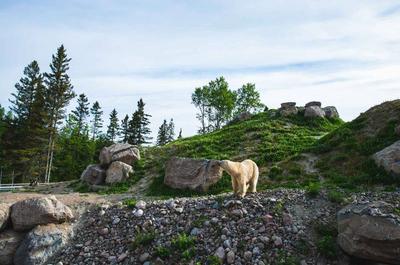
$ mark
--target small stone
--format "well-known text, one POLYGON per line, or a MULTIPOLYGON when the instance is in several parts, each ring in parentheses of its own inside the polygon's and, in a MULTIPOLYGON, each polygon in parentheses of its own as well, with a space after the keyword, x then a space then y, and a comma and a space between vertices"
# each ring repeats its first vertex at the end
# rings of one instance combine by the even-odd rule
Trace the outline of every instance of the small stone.
POLYGON ((301 260, 300 265, 307 265, 307 262, 305 260, 301 260))
POLYGON ((284 213, 282 216, 283 221, 284 225, 289 226, 287 225, 292 225, 293 221, 293 219, 291 215, 287 213, 284 213))
POLYGON ((136 208, 141 209, 142 209, 142 210, 146 208, 146 202, 142 200, 139 200, 136 204, 136 208))
POLYGON ((150 254, 146 252, 147 253, 143 253, 141 256, 140 254, 139 261, 142 262, 143 262, 149 259, 150 258, 150 254))
POLYGON ((254 247, 252 251, 253 255, 255 256, 259 256, 261 253, 259 248, 258 247, 254 247))
POLYGON ((150 263, 151 262, 147 261, 142 264, 144 265, 150 265, 150 263))
POLYGON ((105 215, 105 211, 104 210, 100 210, 99 212, 99 216, 101 216, 105 215))
POLYGON ((120 218, 117 217, 113 219, 112 224, 115 225, 119 223, 120 222, 120 218))
POLYGON ((244 252, 244 258, 247 260, 251 260, 252 256, 252 252, 248 251, 244 252))
POLYGON ((121 253, 123 254, 119 255, 117 260, 119 261, 117 262, 120 262, 126 259, 127 258, 127 254, 125 253, 121 253))
POLYGON ((224 247, 227 248, 231 248, 231 240, 230 239, 226 239, 223 243, 224 247))
POLYGON ((107 235, 109 233, 109 229, 107 228, 103 228, 98 231, 99 233, 99 234, 103 235, 107 235))
POLYGON ((273 236, 274 245, 278 247, 281 246, 282 246, 283 242, 281 238, 282 237, 277 236, 273 236))
POLYGON ((215 224, 218 223, 219 219, 218 221, 218 218, 214 217, 211 219, 211 223, 215 224))
POLYGON ((235 253, 233 251, 229 251, 226 256, 227 262, 229 264, 233 264, 235 260, 235 253))
POLYGON ((196 236, 200 234, 200 230, 197 228, 195 227, 191 230, 190 235, 195 236, 196 236))
POLYGON ((176 210, 175 211, 179 213, 182 213, 184 211, 183 207, 178 207, 174 209, 176 210))
POLYGON ((273 221, 273 217, 271 215, 267 214, 268 215, 263 216, 263 220, 267 223, 272 223, 273 221))
POLYGON ((139 209, 133 212, 133 213, 135 217, 141 217, 144 213, 142 209, 139 209))
POLYGON ((260 239, 260 241, 264 243, 268 243, 270 239, 266 236, 262 236, 258 238, 260 239))
POLYGON ((225 258, 225 251, 223 247, 219 247, 216 251, 215 253, 215 257, 216 255, 220 260, 224 260, 225 258))

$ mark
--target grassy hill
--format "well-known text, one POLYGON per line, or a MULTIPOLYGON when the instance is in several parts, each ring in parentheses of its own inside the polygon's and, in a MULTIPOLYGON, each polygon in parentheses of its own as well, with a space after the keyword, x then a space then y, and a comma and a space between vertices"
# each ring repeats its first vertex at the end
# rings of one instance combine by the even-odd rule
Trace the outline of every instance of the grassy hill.
POLYGON ((347 123, 333 131, 315 143, 312 149, 314 153, 318 155, 319 159, 317 166, 321 173, 326 179, 328 184, 336 185, 345 188, 355 189, 360 187, 360 185, 373 185, 378 184, 395 185, 400 183, 398 179, 391 177, 382 170, 376 167, 371 157, 373 154, 400 139, 395 133, 395 127, 400 124, 400 99, 383 103, 374 107, 363 113, 353 121, 347 123))
MULTIPOLYGON (((156 176, 147 194, 157 196, 163 195, 170 196, 186 196, 196 194, 195 192, 185 191, 176 191, 163 185, 164 167, 167 160, 173 156, 214 159, 227 159, 235 161, 240 161, 246 159, 252 159, 260 166, 260 172, 259 189, 280 186, 290 186, 294 187, 303 186, 315 180, 318 176, 305 174, 300 166, 292 165, 289 170, 295 173, 296 180, 276 179, 268 178, 269 167, 278 162, 286 160, 303 152, 313 147, 320 138, 344 124, 340 119, 307 119, 299 115, 288 117, 281 117, 276 110, 256 114, 250 119, 226 126, 220 130, 208 134, 195 136, 177 140, 165 146, 151 148, 143 150, 143 159, 140 163, 139 175, 153 174, 156 176), (301 178, 297 177, 301 174, 301 178)), ((222 179, 210 189, 209 193, 214 194, 231 190, 230 176, 224 175, 222 179)))

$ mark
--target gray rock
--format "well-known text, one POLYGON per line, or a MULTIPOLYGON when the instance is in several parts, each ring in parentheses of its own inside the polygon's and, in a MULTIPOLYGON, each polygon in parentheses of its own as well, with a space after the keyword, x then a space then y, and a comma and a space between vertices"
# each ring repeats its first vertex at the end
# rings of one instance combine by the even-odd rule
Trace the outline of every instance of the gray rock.
POLYGON ((10 212, 10 205, 4 203, 0 203, 0 230, 1 232, 4 228, 5 229, 9 222, 10 212))
POLYGON ((296 102, 283 102, 285 103, 281 103, 281 108, 285 108, 294 107, 296 106, 296 102))
POLYGON ((226 256, 226 260, 228 264, 233 264, 235 260, 235 253, 233 251, 229 251, 226 256))
POLYGON ((330 118, 339 118, 339 114, 336 108, 337 107, 331 106, 326 106, 328 107, 324 107, 323 110, 325 114, 325 117, 330 118))
POLYGON ((308 106, 310 107, 306 107, 304 115, 304 117, 311 118, 324 117, 325 115, 325 113, 320 107, 316 106, 308 106))
POLYGON ((28 233, 18 248, 14 260, 14 264, 35 265, 45 264, 58 250, 64 247, 73 234, 72 227, 68 224, 51 224, 47 225, 40 225, 36 227, 28 233))
POLYGON ((19 231, 29 230, 37 225, 43 225, 51 223, 62 223, 73 219, 74 217, 70 208, 65 205, 57 200, 55 196, 51 196, 47 197, 37 198, 32 198, 16 202, 11 207, 11 217, 12 223, 14 230, 19 231))
POLYGON ((140 263, 141 262, 144 262, 148 260, 150 258, 150 254, 146 252, 146 253, 141 254, 139 258, 140 263))
POLYGON ((242 121, 249 119, 253 116, 252 115, 250 112, 245 112, 241 113, 234 117, 228 124, 232 124, 242 121))
POLYGON ((100 185, 104 183, 106 176, 106 171, 99 165, 89 165, 83 172, 81 176, 81 180, 84 182, 85 182, 90 185, 100 185))
POLYGON ((138 200, 140 201, 137 201, 136 206, 136 208, 141 209, 145 209, 146 207, 146 202, 142 200, 138 200))
POLYGON ((244 258, 249 261, 250 260, 252 259, 252 252, 248 251, 245 251, 244 254, 244 258))
POLYGON ((139 210, 134 211, 134 215, 135 217, 139 217, 143 216, 144 212, 142 209, 137 209, 139 210))
POLYGON ((400 175, 400 140, 393 144, 374 154, 373 158, 377 166, 382 167, 385 171, 394 176, 399 177, 400 175))
POLYGON ((310 101, 312 102, 308 102, 305 106, 306 108, 309 107, 314 106, 321 107, 322 106, 321 102, 317 101, 310 101))
POLYGON ((400 258, 400 249, 399 245, 400 239, 400 217, 394 214, 395 206, 384 202, 376 201, 378 202, 360 203, 351 204, 340 210, 337 215, 338 227, 338 244, 349 255, 368 260, 391 264, 399 264, 400 258))
POLYGON ((101 151, 99 157, 99 158, 101 165, 106 166, 115 161, 119 161, 129 165, 132 165, 134 161, 139 160, 140 160, 140 154, 139 149, 132 145, 125 143, 117 143, 108 147, 104 147, 101 151))
POLYGON ((216 250, 215 255, 217 257, 222 261, 225 259, 225 251, 223 247, 220 247, 216 250))
POLYGON ((167 162, 164 181, 164 184, 170 187, 178 189, 187 189, 203 191, 207 191, 210 186, 218 181, 222 176, 222 169, 219 165, 219 161, 215 160, 197 159, 185 158, 173 157, 167 162))
POLYGON ((281 108, 278 109, 280 115, 285 117, 293 115, 296 115, 298 112, 298 108, 297 110, 296 103, 294 102, 284 102, 286 103, 281 103, 281 108))
POLYGON ((23 233, 19 233, 12 230, 7 230, 0 233, 0 264, 3 265, 12 265, 13 263, 13 259, 17 250, 18 247, 23 239, 24 235, 23 233))
POLYGON ((116 162, 112 162, 106 172, 106 177, 105 182, 108 184, 112 184, 121 182, 126 180, 129 178, 131 173, 133 173, 133 167, 129 165, 119 161, 114 161, 116 162))

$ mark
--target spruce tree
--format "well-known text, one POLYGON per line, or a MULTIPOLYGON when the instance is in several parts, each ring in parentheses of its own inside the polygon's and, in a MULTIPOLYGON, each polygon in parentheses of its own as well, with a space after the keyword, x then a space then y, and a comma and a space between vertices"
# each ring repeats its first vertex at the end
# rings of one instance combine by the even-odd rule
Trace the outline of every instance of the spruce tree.
POLYGON ((178 138, 176 139, 182 139, 183 138, 182 133, 182 127, 179 132, 178 138))
POLYGON ((128 142, 129 132, 129 117, 127 114, 122 121, 121 119, 121 131, 120 133, 122 137, 122 141, 123 143, 127 143, 128 142))
POLYGON ((98 101, 95 101, 92 106, 90 110, 92 117, 91 123, 92 123, 91 127, 92 137, 93 140, 97 138, 103 125, 103 123, 102 116, 103 112, 98 101))
POLYGON ((159 128, 157 136, 157 145, 161 146, 166 144, 168 141, 168 125, 166 120, 164 118, 164 120, 162 124, 159 128))
POLYGON ((174 140, 175 134, 175 126, 172 118, 171 118, 169 123, 167 127, 167 142, 172 142, 174 140))
POLYGON ((73 116, 71 117, 76 120, 77 130, 77 134, 79 135, 81 134, 86 123, 86 120, 89 114, 89 105, 88 98, 87 98, 84 93, 80 94, 77 100, 78 105, 77 105, 76 109, 72 111, 73 116))
POLYGON ((75 96, 71 82, 67 72, 69 69, 69 64, 71 60, 66 54, 66 50, 62 44, 57 50, 56 54, 52 56, 52 62, 50 65, 51 72, 45 74, 45 83, 47 87, 46 96, 46 101, 50 119, 49 122, 49 137, 47 162, 46 171, 46 182, 50 182, 50 178, 54 153, 57 130, 57 126, 65 116, 65 108, 75 96))
POLYGON ((138 145, 140 145, 150 143, 149 141, 153 138, 149 136, 151 132, 151 131, 149 127, 150 122, 149 119, 151 115, 145 113, 144 108, 145 104, 141 98, 138 102, 138 111, 137 109, 138 115, 138 121, 140 121, 139 126, 137 132, 137 141, 138 145))
POLYGON ((118 114, 116 110, 117 109, 113 109, 109 117, 109 124, 107 128, 107 138, 112 142, 114 142, 119 134, 119 127, 118 122, 119 122, 118 118, 118 114))
POLYGON ((129 123, 128 132, 128 143, 136 145, 140 145, 148 143, 152 138, 149 136, 151 132, 149 125, 150 124, 149 117, 151 117, 151 115, 147 114, 144 112, 144 108, 145 104, 142 99, 140 99, 137 104, 137 110, 132 114, 132 118, 129 123))

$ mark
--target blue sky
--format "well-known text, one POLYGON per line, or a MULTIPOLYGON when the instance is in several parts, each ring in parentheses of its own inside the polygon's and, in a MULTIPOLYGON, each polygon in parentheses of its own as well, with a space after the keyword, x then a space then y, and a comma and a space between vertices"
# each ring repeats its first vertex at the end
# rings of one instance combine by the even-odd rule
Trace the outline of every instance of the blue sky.
POLYGON ((311 100, 320 100, 325 105, 336 105, 344 120, 350 120, 373 105, 400 97, 400 4, 396 1, 313 1, 290 0, 284 1, 188 1, 174 0, 118 1, 102 0, 36 1, 0 0, 0 104, 8 107, 8 99, 25 66, 34 59, 38 60, 42 70, 47 72, 51 56, 60 44, 64 44, 72 60, 70 74, 76 92, 86 94, 91 102, 98 100, 107 114, 115 107, 121 118, 135 109, 137 100, 142 97, 147 104, 147 110, 152 116, 152 131, 156 131, 164 118, 174 118, 177 129, 182 128, 185 136, 194 134, 198 126, 195 116, 196 109, 190 103, 190 96, 195 87, 200 86, 217 77, 223 75, 234 90, 247 82, 256 83, 265 104, 273 108, 286 101, 296 101, 300 106, 311 100))

